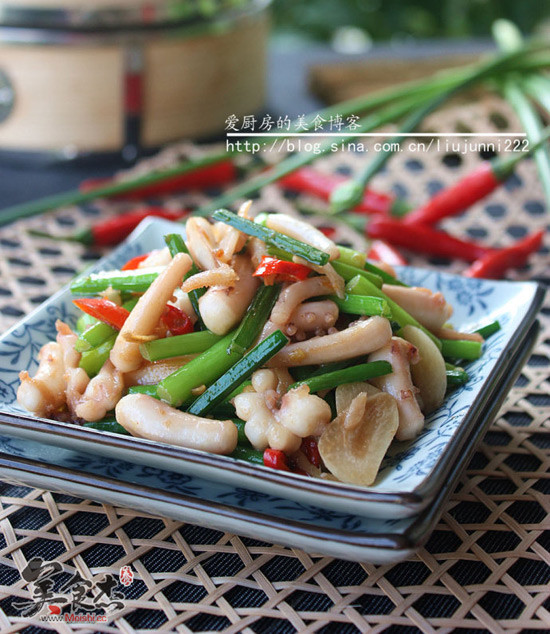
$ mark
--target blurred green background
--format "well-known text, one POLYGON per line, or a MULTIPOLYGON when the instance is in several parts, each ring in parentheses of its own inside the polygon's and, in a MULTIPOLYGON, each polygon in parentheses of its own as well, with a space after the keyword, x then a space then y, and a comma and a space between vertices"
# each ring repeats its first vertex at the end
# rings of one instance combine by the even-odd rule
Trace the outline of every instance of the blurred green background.
POLYGON ((336 48, 367 49, 372 41, 406 41, 411 38, 457 38, 490 36, 490 25, 496 18, 507 18, 513 21, 527 34, 542 28, 547 32, 550 19, 550 0, 273 0, 273 11, 276 37, 288 39, 309 39, 333 43, 336 48))

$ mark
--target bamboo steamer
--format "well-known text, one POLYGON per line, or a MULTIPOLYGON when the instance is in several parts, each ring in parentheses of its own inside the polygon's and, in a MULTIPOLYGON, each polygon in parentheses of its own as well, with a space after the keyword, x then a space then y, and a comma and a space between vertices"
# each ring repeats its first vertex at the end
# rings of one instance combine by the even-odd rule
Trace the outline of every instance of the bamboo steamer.
POLYGON ((222 131, 229 114, 240 116, 257 112, 264 100, 268 0, 201 0, 12 0, 5 2, 0 1, 0 150, 57 153, 70 157, 84 154, 122 151, 127 158, 134 158, 140 151, 182 138, 208 136, 222 131))

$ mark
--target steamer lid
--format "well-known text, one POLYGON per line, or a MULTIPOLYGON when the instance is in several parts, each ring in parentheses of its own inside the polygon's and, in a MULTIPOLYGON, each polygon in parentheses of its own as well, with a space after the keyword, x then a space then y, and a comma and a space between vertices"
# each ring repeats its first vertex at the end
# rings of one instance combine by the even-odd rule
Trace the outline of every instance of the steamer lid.
POLYGON ((142 27, 160 25, 197 23, 211 20, 250 8, 261 3, 254 0, 0 0, 0 26, 35 28, 87 30, 113 30, 129 27, 142 27))

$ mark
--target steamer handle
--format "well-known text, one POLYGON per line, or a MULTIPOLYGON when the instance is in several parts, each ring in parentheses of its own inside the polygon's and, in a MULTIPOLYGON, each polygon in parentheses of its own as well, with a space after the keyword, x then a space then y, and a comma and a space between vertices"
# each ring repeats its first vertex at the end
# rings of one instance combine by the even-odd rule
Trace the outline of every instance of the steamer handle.
POLYGON ((125 52, 125 60, 123 88, 124 92, 124 140, 123 157, 129 161, 134 161, 139 155, 141 147, 141 133, 143 110, 143 80, 144 58, 143 49, 139 43, 130 43, 125 52))
POLYGON ((6 72, 0 68, 0 123, 6 120, 10 115, 13 110, 15 99, 15 92, 12 84, 6 72))

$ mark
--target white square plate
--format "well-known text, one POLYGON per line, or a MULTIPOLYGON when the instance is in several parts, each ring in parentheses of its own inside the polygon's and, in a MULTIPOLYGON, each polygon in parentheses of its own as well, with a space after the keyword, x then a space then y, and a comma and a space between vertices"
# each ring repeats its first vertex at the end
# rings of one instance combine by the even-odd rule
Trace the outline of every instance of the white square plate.
MULTIPOLYGON (((42 345, 55 337, 54 321, 59 318, 74 326, 77 314, 66 287, 3 335, 0 342, 0 433, 90 454, 99 455, 200 478, 341 512, 381 518, 402 518, 416 515, 431 502, 442 488, 456 462, 464 463, 465 443, 475 429, 487 426, 481 414, 509 373, 509 361, 521 347, 541 305, 544 293, 536 283, 500 282, 472 279, 426 270, 403 267, 399 276, 408 283, 441 291, 456 310, 451 321, 458 329, 469 330, 498 318, 502 329, 487 341, 482 358, 468 366, 469 382, 449 396, 441 407, 428 418, 423 432, 412 442, 394 443, 373 486, 363 487, 325 481, 284 473, 225 457, 95 430, 35 417, 22 410, 15 400, 19 371, 36 372, 38 352, 42 345)), ((182 231, 182 225, 158 219, 150 219, 143 222, 126 242, 92 268, 96 271, 116 268, 133 256, 163 246, 165 233, 182 231)))

